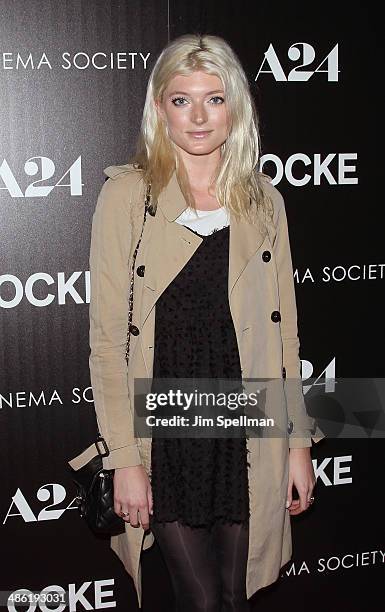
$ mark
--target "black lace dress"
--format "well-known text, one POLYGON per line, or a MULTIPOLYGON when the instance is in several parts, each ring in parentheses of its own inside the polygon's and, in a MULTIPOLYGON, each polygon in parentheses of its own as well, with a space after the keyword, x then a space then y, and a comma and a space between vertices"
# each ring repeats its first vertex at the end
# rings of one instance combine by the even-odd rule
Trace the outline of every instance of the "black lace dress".
MULTIPOLYGON (((202 242, 184 267, 161 295, 156 304, 154 362, 153 378, 206 377, 236 378, 241 382, 241 369, 237 341, 228 301, 229 225, 206 236, 189 229, 203 238, 202 242)), ((208 526, 217 521, 229 523, 246 522, 249 516, 248 468, 246 438, 165 438, 153 437, 152 445, 150 478, 152 487, 154 512, 152 520, 162 523, 177 520, 184 524, 192 526, 208 526)))

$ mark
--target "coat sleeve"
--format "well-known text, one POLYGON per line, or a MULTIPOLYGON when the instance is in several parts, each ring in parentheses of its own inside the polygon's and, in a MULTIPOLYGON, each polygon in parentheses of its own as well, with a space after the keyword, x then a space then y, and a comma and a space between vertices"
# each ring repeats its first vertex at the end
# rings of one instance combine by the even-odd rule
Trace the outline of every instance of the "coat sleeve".
POLYGON ((103 465, 107 469, 138 465, 142 463, 139 450, 140 442, 134 437, 133 418, 129 393, 126 361, 125 357, 128 321, 129 273, 129 257, 132 238, 129 199, 124 183, 119 178, 107 180, 100 191, 92 221, 91 243, 89 260, 91 281, 91 293, 89 311, 89 335, 90 347, 89 366, 96 414, 100 433, 106 440, 111 455, 103 459, 103 465))
POLYGON ((316 443, 325 437, 321 430, 316 425, 315 420, 308 415, 303 393, 299 350, 300 344, 297 326, 297 311, 291 252, 286 211, 284 199, 278 190, 274 188, 275 196, 278 200, 278 213, 276 227, 276 234, 273 248, 277 267, 281 322, 280 321, 283 347, 283 365, 286 376, 284 385, 288 412, 289 434, 289 448, 295 448, 312 447, 312 440, 316 443))

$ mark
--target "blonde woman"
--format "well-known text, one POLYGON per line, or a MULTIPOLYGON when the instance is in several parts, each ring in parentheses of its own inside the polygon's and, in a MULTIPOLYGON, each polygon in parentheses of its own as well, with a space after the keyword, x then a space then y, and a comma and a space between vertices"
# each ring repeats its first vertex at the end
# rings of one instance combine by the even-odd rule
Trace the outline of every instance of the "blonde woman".
POLYGON ((210 378, 217 379, 268 378, 301 380, 293 273, 284 201, 267 176, 259 172, 260 146, 257 117, 244 71, 228 43, 216 36, 185 35, 171 42, 160 55, 149 79, 138 149, 134 163, 106 168, 107 180, 100 193, 93 221, 90 262, 91 276, 91 342, 90 371, 99 428, 111 451, 103 466, 114 470, 114 510, 126 521, 126 532, 112 538, 111 544, 132 577, 142 605, 140 554, 156 540, 170 572, 178 612, 242 612, 251 609, 248 599, 260 588, 274 582, 292 553, 290 516, 305 511, 313 501, 314 475, 310 453, 314 430, 306 423, 302 391, 290 394, 288 434, 279 437, 189 438, 134 437, 134 378, 210 378), (151 205, 136 258, 133 320, 129 330, 131 343, 128 376, 124 360, 131 261, 142 227, 145 193, 151 183, 151 205), (293 499, 294 485, 300 498, 293 499))

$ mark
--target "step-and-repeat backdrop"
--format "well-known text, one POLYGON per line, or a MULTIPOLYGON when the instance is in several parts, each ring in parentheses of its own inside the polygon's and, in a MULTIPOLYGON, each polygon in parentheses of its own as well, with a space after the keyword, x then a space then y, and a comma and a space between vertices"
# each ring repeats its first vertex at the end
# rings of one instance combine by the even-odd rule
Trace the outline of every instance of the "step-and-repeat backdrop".
MULTIPOLYGON (((65 462, 94 440, 96 429, 88 367, 88 306, 91 292, 88 262, 91 220, 106 165, 126 163, 134 148, 149 73, 159 52, 169 39, 186 32, 205 32, 224 36, 237 52, 245 68, 260 115, 264 169, 285 198, 291 238, 299 316, 303 378, 317 377, 320 385, 338 377, 384 376, 384 276, 382 208, 383 149, 380 137, 383 53, 378 18, 371 2, 275 3, 263 1, 193 2, 182 0, 71 0, 0 1, 0 373, 0 483, 1 593, 26 589, 37 592, 53 584, 71 593, 69 610, 91 610, 114 606, 119 612, 138 609, 132 582, 105 538, 96 538, 79 518, 74 499, 76 493, 65 462)), ((317 478, 315 505, 292 520, 294 553, 275 584, 258 592, 252 600, 256 610, 284 609, 345 611, 380 610, 384 562, 384 534, 383 443, 367 424, 362 439, 337 439, 333 436, 313 447, 312 456, 317 478)), ((172 610, 171 582, 156 544, 142 555, 145 612, 159 612, 172 610)), ((14 603, 9 610, 28 609, 14 603)), ((28 608, 45 610, 42 604, 28 608)))

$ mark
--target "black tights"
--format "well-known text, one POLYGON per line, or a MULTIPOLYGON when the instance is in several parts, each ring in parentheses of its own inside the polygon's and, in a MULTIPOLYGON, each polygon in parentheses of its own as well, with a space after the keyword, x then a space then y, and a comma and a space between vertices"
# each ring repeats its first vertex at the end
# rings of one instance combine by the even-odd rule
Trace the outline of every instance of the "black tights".
POLYGON ((152 522, 151 529, 159 546, 170 575, 176 599, 176 612, 251 612, 246 595, 246 577, 249 531, 248 524, 222 524, 217 522, 211 527, 189 527, 175 521, 163 524, 152 522))

